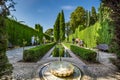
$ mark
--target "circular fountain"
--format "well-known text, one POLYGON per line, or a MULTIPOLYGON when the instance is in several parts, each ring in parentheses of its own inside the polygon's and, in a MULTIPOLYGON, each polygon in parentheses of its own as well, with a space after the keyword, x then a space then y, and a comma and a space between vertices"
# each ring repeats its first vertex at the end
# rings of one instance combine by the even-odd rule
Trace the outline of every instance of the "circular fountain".
POLYGON ((72 75, 74 71, 74 67, 71 63, 63 61, 58 61, 51 63, 49 67, 51 73, 56 76, 61 77, 66 77, 71 75, 71 73, 72 75))
POLYGON ((41 80, 80 80, 81 78, 81 73, 80 69, 76 66, 70 63, 71 62, 61 61, 53 61, 55 62, 51 62, 41 68, 39 75, 41 80))

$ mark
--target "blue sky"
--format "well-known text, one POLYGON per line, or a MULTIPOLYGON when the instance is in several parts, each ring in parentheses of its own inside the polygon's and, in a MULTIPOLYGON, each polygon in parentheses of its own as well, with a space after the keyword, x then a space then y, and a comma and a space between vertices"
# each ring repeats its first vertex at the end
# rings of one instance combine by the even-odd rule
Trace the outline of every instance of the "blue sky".
POLYGON ((85 8, 87 10, 91 10, 92 5, 93 6, 97 8, 95 9, 98 9, 100 2, 100 0, 14 0, 17 4, 15 6, 16 11, 11 13, 13 14, 11 15, 14 15, 17 19, 17 21, 23 21, 26 23, 23 23, 29 26, 34 28, 35 23, 36 24, 39 24, 43 26, 44 31, 48 29, 49 28, 53 28, 54 23, 56 19, 57 15, 62 9, 64 10, 65 20, 66 22, 70 20, 70 14, 78 7, 76 6, 81 6, 85 8))

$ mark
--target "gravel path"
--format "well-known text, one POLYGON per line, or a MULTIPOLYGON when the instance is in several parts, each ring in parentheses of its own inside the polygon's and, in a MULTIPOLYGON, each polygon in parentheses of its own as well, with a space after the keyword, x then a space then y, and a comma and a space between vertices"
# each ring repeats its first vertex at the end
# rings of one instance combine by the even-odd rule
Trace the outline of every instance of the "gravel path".
MULTIPOLYGON (((29 63, 17 62, 21 60, 22 60, 23 56, 23 48, 21 47, 22 48, 18 48, 12 49, 7 51, 6 53, 8 57, 9 61, 13 66, 14 67, 12 75, 13 76, 13 80, 23 80, 24 78, 24 80, 28 79, 32 79, 33 75, 32 77, 32 73, 34 72, 34 68, 35 70, 37 66, 36 63, 29 63)), ((24 48, 25 50, 28 49, 35 47, 36 46, 29 46, 24 48)))
MULTIPOLYGON (((8 55, 9 62, 13 64, 17 62, 18 61, 22 60, 23 56, 23 47, 19 48, 17 48, 6 51, 7 57, 8 55)), ((25 47, 24 50, 29 49, 33 47, 36 47, 34 46, 27 46, 29 47, 25 47)))
MULTIPOLYGON (((78 66, 83 72, 86 75, 84 75, 82 80, 120 80, 120 73, 115 72, 115 68, 116 69, 114 65, 113 66, 109 60, 109 58, 116 58, 116 56, 115 55, 101 52, 99 52, 99 60, 101 64, 97 65, 99 64, 90 64, 88 65, 86 64, 77 57, 74 54, 74 53, 67 48, 65 47, 68 52, 69 52, 72 57, 68 58, 62 58, 62 60, 71 62, 78 66)), ((17 62, 22 59, 23 53, 23 48, 18 48, 10 50, 7 51, 7 55, 10 62, 11 63, 13 64, 13 68, 14 66, 12 77, 13 75, 13 80, 37 80, 34 78, 37 78, 39 80, 38 77, 39 79, 39 72, 40 68, 42 65, 51 61, 55 61, 60 59, 59 58, 55 58, 49 57, 51 52, 54 48, 54 47, 49 51, 48 51, 46 55, 40 60, 36 63, 31 63, 17 62)), ((35 46, 31 46, 29 47, 25 47, 25 49, 28 49, 33 47, 35 46)))

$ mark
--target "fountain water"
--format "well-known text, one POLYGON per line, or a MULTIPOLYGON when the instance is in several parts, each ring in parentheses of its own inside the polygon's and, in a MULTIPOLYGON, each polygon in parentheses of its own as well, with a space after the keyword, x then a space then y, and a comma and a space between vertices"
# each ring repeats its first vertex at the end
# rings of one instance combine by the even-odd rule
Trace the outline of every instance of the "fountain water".
POLYGON ((63 61, 53 61, 55 62, 51 62, 43 67, 41 69, 39 75, 40 73, 40 79, 43 80, 80 80, 81 78, 81 73, 80 69, 76 66, 69 62, 63 61))
POLYGON ((71 75, 71 73, 72 75, 74 71, 74 67, 71 63, 63 61, 57 61, 55 62, 50 64, 49 68, 51 73, 56 76, 61 77, 66 77, 71 75))

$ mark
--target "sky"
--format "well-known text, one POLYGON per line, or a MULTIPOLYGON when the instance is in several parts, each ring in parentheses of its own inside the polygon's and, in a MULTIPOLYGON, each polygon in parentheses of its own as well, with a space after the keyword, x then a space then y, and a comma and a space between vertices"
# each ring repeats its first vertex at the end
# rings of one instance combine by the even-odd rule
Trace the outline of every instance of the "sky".
POLYGON ((39 25, 43 26, 43 30, 45 31, 49 28, 53 28, 53 26, 57 17, 58 13, 62 10, 64 10, 65 22, 68 22, 70 19, 70 14, 79 6, 81 6, 85 8, 85 10, 91 10, 91 7, 94 6, 97 10, 100 4, 100 0, 14 0, 16 2, 15 9, 17 10, 10 13, 15 16, 17 19, 17 21, 23 21, 22 24, 28 25, 30 27, 34 28, 35 24, 41 24, 39 25))

